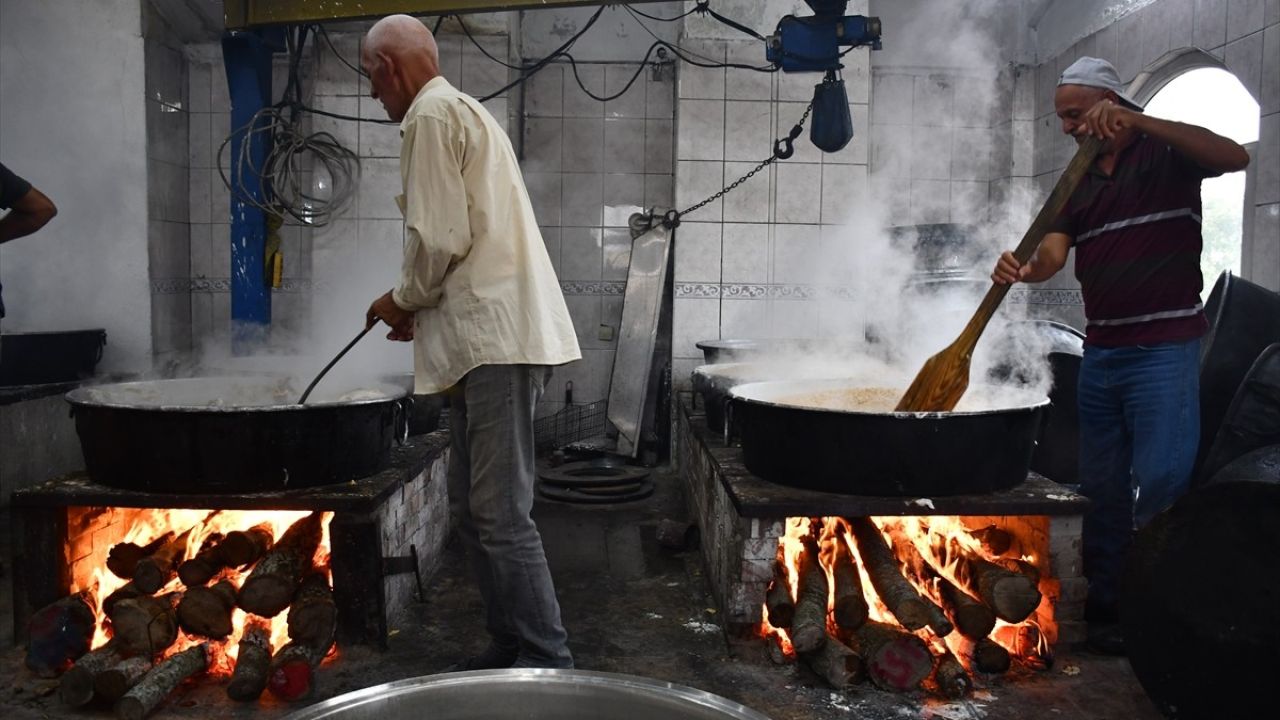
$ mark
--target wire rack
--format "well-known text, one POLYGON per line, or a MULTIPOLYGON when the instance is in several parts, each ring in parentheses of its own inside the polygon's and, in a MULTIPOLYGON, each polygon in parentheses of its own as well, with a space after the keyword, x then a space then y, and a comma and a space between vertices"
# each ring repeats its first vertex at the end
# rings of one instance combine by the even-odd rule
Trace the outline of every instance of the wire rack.
POLYGON ((555 450, 580 441, 603 436, 606 428, 606 401, 601 400, 594 402, 568 405, 552 415, 534 421, 535 448, 539 451, 555 450))

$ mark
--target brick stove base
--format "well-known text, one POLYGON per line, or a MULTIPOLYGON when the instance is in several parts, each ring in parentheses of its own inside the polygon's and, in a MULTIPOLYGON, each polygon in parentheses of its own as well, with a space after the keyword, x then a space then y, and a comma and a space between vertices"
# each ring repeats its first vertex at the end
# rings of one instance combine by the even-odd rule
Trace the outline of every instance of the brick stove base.
POLYGON ((1083 614, 1086 585, 1082 572, 1081 547, 1082 514, 1088 500, 1035 473, 1029 473, 1025 483, 1009 491, 985 495, 938 498, 894 498, 840 495, 791 488, 766 482, 745 470, 740 447, 726 446, 721 434, 708 430, 704 416, 683 401, 677 420, 678 462, 690 508, 701 530, 701 551, 713 591, 730 633, 744 635, 754 632, 760 622, 766 586, 771 578, 777 544, 788 517, 838 516, 842 517, 944 515, 958 516, 973 529, 993 524, 1012 532, 1048 559, 1044 570, 1058 581, 1060 590, 1054 606, 1060 644, 1073 644, 1084 640, 1083 614))
POLYGON ((33 611, 70 593, 73 564, 121 542, 141 508, 333 511, 330 530, 333 589, 338 611, 338 642, 386 647, 388 625, 397 621, 417 595, 419 578, 424 585, 438 566, 449 531, 446 473, 449 458, 447 430, 412 438, 392 451, 390 466, 380 473, 350 482, 282 492, 227 494, 171 494, 128 491, 98 485, 82 474, 50 480, 13 493, 14 610, 15 639, 24 641, 27 621, 33 611))

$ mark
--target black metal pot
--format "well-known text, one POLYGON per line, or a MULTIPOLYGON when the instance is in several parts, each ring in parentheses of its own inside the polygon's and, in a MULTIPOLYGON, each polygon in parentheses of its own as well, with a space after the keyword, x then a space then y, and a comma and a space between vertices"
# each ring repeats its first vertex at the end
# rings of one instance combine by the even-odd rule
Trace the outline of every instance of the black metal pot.
POLYGON ((318 389, 305 406, 296 405, 299 384, 264 378, 202 378, 125 383, 78 388, 67 394, 90 477, 103 485, 141 491, 176 493, 270 491, 340 482, 373 474, 387 465, 393 439, 404 438, 409 407, 405 389, 383 384, 346 394, 318 389))
POLYGON ((0 332, 0 386, 15 386, 70 382, 90 377, 101 358, 106 341, 106 332, 102 329, 40 332, 0 332))
MULTIPOLYGON (((849 381, 806 381, 753 383, 732 388, 730 410, 740 434, 746 469, 768 481, 800 488, 846 494, 917 497, 985 493, 1014 487, 1024 481, 1048 399, 1010 390, 1001 391, 1007 404, 998 409, 941 413, 861 412, 825 409, 788 404, 785 399, 823 391, 858 388, 849 381)), ((983 386, 971 387, 968 397, 987 391, 983 386)))
POLYGON ((1202 340, 1200 364, 1200 390, 1201 436, 1195 476, 1202 479, 1205 461, 1234 397, 1246 375, 1264 349, 1269 345, 1280 341, 1280 294, 1225 272, 1218 278, 1205 305, 1205 312, 1211 327, 1202 340))

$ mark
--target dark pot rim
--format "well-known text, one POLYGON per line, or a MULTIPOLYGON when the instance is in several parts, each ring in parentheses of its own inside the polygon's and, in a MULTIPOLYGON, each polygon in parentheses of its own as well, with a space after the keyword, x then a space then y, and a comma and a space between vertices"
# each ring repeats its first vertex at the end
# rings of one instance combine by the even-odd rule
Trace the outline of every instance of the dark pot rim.
POLYGON ((297 412, 380 405, 399 401, 409 396, 411 390, 382 381, 371 383, 369 388, 382 393, 381 397, 342 401, 311 401, 301 406, 295 402, 264 405, 234 405, 216 406, 173 403, 156 403, 122 402, 95 397, 105 391, 152 388, 160 390, 178 383, 189 383, 203 381, 235 382, 242 385, 262 381, 264 377, 199 377, 93 385, 72 390, 64 396, 65 400, 75 408, 123 410, 139 412, 166 412, 207 415, 224 415, 248 413, 256 414, 297 412))
POLYGON ((788 380, 747 383, 735 386, 727 392, 734 404, 741 403, 790 411, 856 418, 888 418, 946 420, 952 418, 982 417, 1036 412, 1050 404, 1048 396, 1040 396, 1030 391, 998 386, 970 385, 970 391, 975 387, 997 387, 999 391, 1023 395, 1028 401, 1020 404, 982 410, 913 412, 897 411, 879 412, 834 409, 783 403, 752 396, 766 391, 778 389, 782 386, 794 386, 796 392, 813 392, 828 389, 839 389, 865 386, 850 384, 848 380, 788 380), (1033 403, 1030 398, 1037 398, 1033 403))

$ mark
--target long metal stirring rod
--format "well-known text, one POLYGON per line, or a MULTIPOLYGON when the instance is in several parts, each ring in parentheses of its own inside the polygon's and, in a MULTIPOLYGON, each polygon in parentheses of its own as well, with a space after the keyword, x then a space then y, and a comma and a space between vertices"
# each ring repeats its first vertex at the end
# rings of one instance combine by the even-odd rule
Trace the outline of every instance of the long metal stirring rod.
POLYGON ((371 330, 373 325, 365 328, 338 353, 318 374, 307 387, 298 402, 299 405, 304 404, 314 388, 318 383, 337 362, 371 330))

